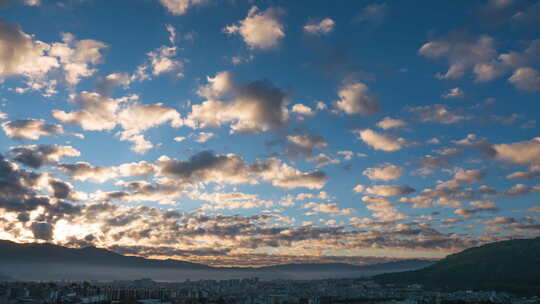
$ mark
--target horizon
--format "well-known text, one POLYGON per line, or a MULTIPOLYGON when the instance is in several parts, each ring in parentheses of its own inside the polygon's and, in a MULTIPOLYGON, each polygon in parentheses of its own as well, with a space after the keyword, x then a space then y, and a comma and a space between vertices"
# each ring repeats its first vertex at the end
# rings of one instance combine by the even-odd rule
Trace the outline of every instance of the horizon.
POLYGON ((253 0, 0 0, 0 239, 20 243, 47 243, 72 248, 92 246, 127 256, 184 261, 218 267, 262 267, 272 265, 326 263, 365 265, 412 259, 438 260, 465 249, 508 239, 540 237, 540 0, 485 0, 440 2, 424 1, 412 7, 408 1, 317 1, 253 0))

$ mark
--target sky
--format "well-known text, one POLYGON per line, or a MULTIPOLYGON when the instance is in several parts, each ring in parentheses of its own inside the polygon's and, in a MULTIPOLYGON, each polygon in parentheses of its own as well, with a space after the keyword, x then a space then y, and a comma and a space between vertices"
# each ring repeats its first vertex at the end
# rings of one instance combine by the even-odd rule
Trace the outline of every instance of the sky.
POLYGON ((470 247, 504 239, 537 237, 540 232, 540 114, 540 1, 512 0, 444 1, 408 1, 112 0, 0 0, 0 238, 18 242, 47 242, 70 247, 98 246, 124 254, 156 258, 173 258, 219 266, 259 266, 296 262, 340 262, 364 264, 411 258, 439 258, 470 247))

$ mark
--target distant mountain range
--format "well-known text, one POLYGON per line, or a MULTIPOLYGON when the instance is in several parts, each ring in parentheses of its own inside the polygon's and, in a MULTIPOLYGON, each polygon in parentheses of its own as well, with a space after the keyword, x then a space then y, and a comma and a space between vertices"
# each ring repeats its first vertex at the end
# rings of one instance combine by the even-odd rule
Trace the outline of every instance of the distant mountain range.
POLYGON ((375 277, 376 281, 383 283, 408 284, 419 283, 429 288, 442 289, 460 289, 499 290, 529 294, 540 294, 540 237, 532 239, 519 239, 497 242, 478 247, 467 249, 459 253, 450 255, 434 264, 419 270, 395 273, 382 274, 375 277))
POLYGON ((149 277, 156 280, 169 281, 182 281, 186 279, 219 279, 253 277, 258 277, 264 279, 275 279, 279 278, 292 279, 338 278, 370 276, 381 273, 419 269, 431 265, 434 261, 420 260, 407 260, 361 266, 339 263, 326 263, 292 264, 255 268, 223 268, 177 260, 160 260, 121 255, 108 250, 94 247, 88 247, 79 249, 69 248, 51 244, 39 244, 35 243, 23 244, 0 240, 0 272, 10 277, 21 280, 57 280, 61 279, 82 280, 114 280, 137 279, 143 277, 149 277))

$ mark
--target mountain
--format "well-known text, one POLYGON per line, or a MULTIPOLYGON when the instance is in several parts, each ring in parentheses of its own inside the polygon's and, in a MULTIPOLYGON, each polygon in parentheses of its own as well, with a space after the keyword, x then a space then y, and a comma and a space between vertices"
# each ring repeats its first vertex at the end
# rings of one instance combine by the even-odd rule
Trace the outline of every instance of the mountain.
POLYGON ((256 268, 223 268, 177 260, 158 260, 139 257, 125 256, 105 249, 93 247, 79 248, 69 248, 51 244, 39 244, 35 243, 23 244, 0 240, 0 272, 19 280, 58 280, 62 279, 79 280, 115 280, 137 279, 141 277, 150 277, 157 280, 168 281, 179 281, 187 279, 219 279, 257 277, 264 279, 275 279, 279 278, 298 279, 361 277, 383 273, 418 269, 432 264, 432 261, 418 260, 408 260, 361 266, 339 263, 289 264, 256 268))
POLYGON ((384 274, 375 276, 375 280, 381 283, 408 284, 417 283, 422 284, 426 287, 436 289, 449 289, 453 290, 462 289, 497 290, 531 294, 540 294, 540 237, 532 239, 518 239, 487 244, 479 247, 470 248, 458 253, 450 255, 436 263, 420 270, 384 274))

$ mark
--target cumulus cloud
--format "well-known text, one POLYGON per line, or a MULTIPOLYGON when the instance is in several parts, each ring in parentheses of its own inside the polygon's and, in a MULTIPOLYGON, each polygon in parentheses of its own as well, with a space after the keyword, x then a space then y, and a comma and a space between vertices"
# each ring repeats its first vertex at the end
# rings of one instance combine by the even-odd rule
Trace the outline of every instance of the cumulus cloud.
MULTIPOLYGON (((191 112, 186 119, 186 125, 195 128, 218 127, 224 124, 230 123, 231 132, 263 132, 277 129, 285 125, 289 120, 289 113, 287 107, 289 100, 286 94, 267 81, 257 81, 242 85, 237 85, 232 88, 227 85, 227 91, 232 90, 231 95, 231 100, 227 102, 211 99, 192 106, 191 112)), ((204 91, 203 94, 215 97, 216 87, 216 83, 211 81, 210 85, 199 91, 204 91)), ((218 74, 215 79, 224 74, 218 74)))
POLYGON ((460 208, 455 210, 454 212, 456 215, 468 218, 481 212, 496 212, 499 210, 496 206, 494 202, 490 201, 472 201, 474 202, 470 202, 470 205, 474 208, 460 208))
POLYGON ((122 131, 118 133, 120 140, 130 141, 136 144, 131 148, 136 152, 143 153, 152 148, 153 144, 146 140, 142 134, 146 130, 160 125, 169 122, 172 127, 180 127, 183 123, 180 114, 174 109, 167 107, 160 103, 154 104, 148 104, 138 103, 138 96, 130 96, 119 98, 112 98, 104 96, 96 92, 90 92, 84 91, 74 98, 75 104, 82 108, 76 111, 68 112, 60 110, 52 110, 53 117, 63 122, 80 125, 85 130, 95 131, 112 130, 118 125, 122 127, 122 131))
POLYGON ((39 168, 46 164, 57 163, 64 157, 76 157, 80 156, 80 152, 76 149, 70 146, 48 145, 29 145, 27 146, 18 146, 10 148, 10 152, 13 156, 13 160, 33 168, 39 168))
POLYGON ((359 82, 352 82, 344 85, 341 88, 338 92, 339 100, 334 103, 337 109, 344 112, 349 115, 358 114, 366 115, 375 113, 379 111, 379 103, 377 98, 372 95, 366 84, 359 82))
POLYGON ((327 204, 323 203, 310 202, 303 205, 303 208, 313 210, 314 212, 329 213, 336 214, 349 215, 352 211, 353 210, 349 208, 347 209, 341 209, 337 203, 331 203, 327 204))
POLYGON ((300 187, 304 187, 312 189, 321 189, 328 179, 323 171, 302 172, 284 163, 278 159, 272 158, 251 164, 246 163, 240 156, 233 154, 217 155, 210 151, 203 151, 193 156, 187 160, 175 160, 164 156, 159 159, 157 163, 160 175, 177 178, 182 182, 189 183, 195 183, 199 182, 206 183, 224 183, 228 184, 251 183, 256 183, 259 178, 277 187, 288 189, 300 187))
POLYGON ((506 144, 495 144, 491 146, 495 154, 493 158, 500 160, 523 165, 529 165, 536 164, 540 163, 540 137, 536 137, 528 141, 524 141, 506 144))
POLYGON ((377 167, 369 168, 363 171, 363 175, 367 176, 371 180, 377 180, 388 181, 397 179, 401 176, 402 172, 402 168, 396 165, 389 163, 380 163, 377 167))
POLYGON ((215 134, 211 132, 200 132, 196 137, 195 141, 199 143, 204 143, 211 139, 211 138, 215 136, 215 134))
POLYGON ((2 127, 5 133, 8 137, 20 139, 27 139, 36 140, 43 136, 52 136, 58 134, 63 134, 64 130, 62 126, 57 124, 49 124, 42 120, 32 119, 25 119, 19 120, 9 121, 2 123, 2 127))
POLYGON ((384 130, 386 130, 394 128, 398 128, 403 127, 407 125, 406 121, 399 119, 395 119, 390 117, 386 117, 377 123, 377 125, 378 127, 384 130))
POLYGON ((515 70, 513 75, 507 80, 512 84, 518 89, 523 91, 530 92, 535 92, 540 90, 540 75, 538 71, 532 68, 526 67, 522 67, 524 68, 519 68, 515 70))
POLYGON ((316 135, 288 135, 287 138, 288 141, 299 147, 307 149, 323 149, 327 147, 327 143, 325 139, 323 137, 316 135))
POLYGON ((452 33, 449 35, 435 39, 426 43, 419 49, 418 53, 423 56, 433 59, 443 59, 447 61, 450 66, 446 73, 437 74, 437 78, 448 79, 455 79, 463 77, 466 72, 474 70, 477 81, 490 80, 502 74, 495 61, 497 53, 494 39, 488 36, 472 37, 463 33, 452 33))
POLYGON ((232 73, 225 71, 217 73, 214 77, 207 76, 207 84, 202 86, 198 88, 197 93, 199 96, 204 97, 210 100, 214 100, 219 99, 225 97, 234 90, 235 84, 232 73))
POLYGON ((414 192, 416 190, 415 189, 408 186, 386 185, 378 185, 376 186, 372 186, 365 189, 366 192, 373 195, 382 196, 395 196, 406 195, 414 192))
POLYGON ((171 14, 176 15, 184 15, 190 8, 194 6, 201 5, 207 2, 207 0, 159 0, 159 1, 171 14))
POLYGON ((138 67, 135 73, 130 77, 130 81, 135 80, 141 81, 151 79, 151 76, 159 76, 165 74, 173 74, 176 78, 180 78, 184 76, 183 71, 184 65, 184 61, 177 56, 178 48, 175 43, 176 37, 176 29, 170 24, 165 26, 169 34, 169 41, 171 45, 164 45, 147 53, 148 61, 138 67), (150 69, 151 75, 147 74, 150 69))
POLYGON ((335 25, 335 23, 332 19, 328 18, 324 18, 318 22, 314 21, 308 22, 303 28, 306 33, 314 35, 322 35, 329 34, 333 29, 335 25))
POLYGON ((442 98, 449 99, 453 99, 464 98, 465 96, 465 92, 460 88, 458 87, 456 87, 451 89, 442 95, 442 98))
POLYGON ((453 112, 445 105, 439 104, 435 104, 431 105, 414 107, 410 107, 408 110, 413 113, 418 121, 426 123, 427 122, 445 124, 453 124, 461 121, 467 119, 467 117, 463 115, 453 112))
POLYGON ((65 80, 68 84, 75 85, 83 78, 92 76, 97 70, 91 66, 101 63, 103 56, 102 51, 108 47, 105 43, 98 41, 89 39, 81 40, 76 40, 74 35, 67 33, 62 36, 63 43, 53 43, 49 51, 49 55, 58 57, 61 64, 65 72, 65 80))
POLYGON ((460 187, 465 184, 475 183, 479 181, 486 176, 486 172, 482 170, 468 170, 458 169, 455 173, 452 179, 444 182, 440 182, 437 186, 437 188, 445 188, 456 189, 460 187))
POLYGON ((366 144, 377 150, 388 152, 392 152, 400 150, 406 143, 405 139, 388 135, 378 133, 370 129, 365 129, 363 130, 355 130, 354 132, 358 137, 358 139, 362 140, 366 144))
POLYGON ((399 212, 391 203, 388 199, 378 197, 370 196, 363 196, 362 201, 367 204, 367 209, 374 212, 372 216, 382 221, 394 221, 407 218, 407 216, 399 212))
POLYGON ((93 182, 102 183, 110 179, 114 178, 118 175, 116 171, 113 167, 95 166, 87 162, 78 162, 71 164, 59 164, 57 167, 58 169, 66 174, 72 179, 78 181, 84 181, 88 180, 93 182))
POLYGON ((523 171, 517 171, 519 172, 514 172, 506 176, 506 179, 512 180, 517 179, 527 179, 529 180, 534 179, 540 175, 540 173, 539 172, 523 171))
POLYGON ((294 104, 292 108, 292 112, 300 115, 307 116, 311 116, 315 115, 315 111, 310 107, 303 104, 294 104))
POLYGON ((283 14, 283 10, 279 8, 275 8, 271 7, 264 11, 260 11, 255 5, 249 11, 247 17, 236 24, 227 26, 224 28, 224 32, 228 34, 239 34, 250 49, 260 49, 265 50, 274 48, 278 45, 280 41, 285 35, 284 26, 280 20, 280 16, 283 14))

